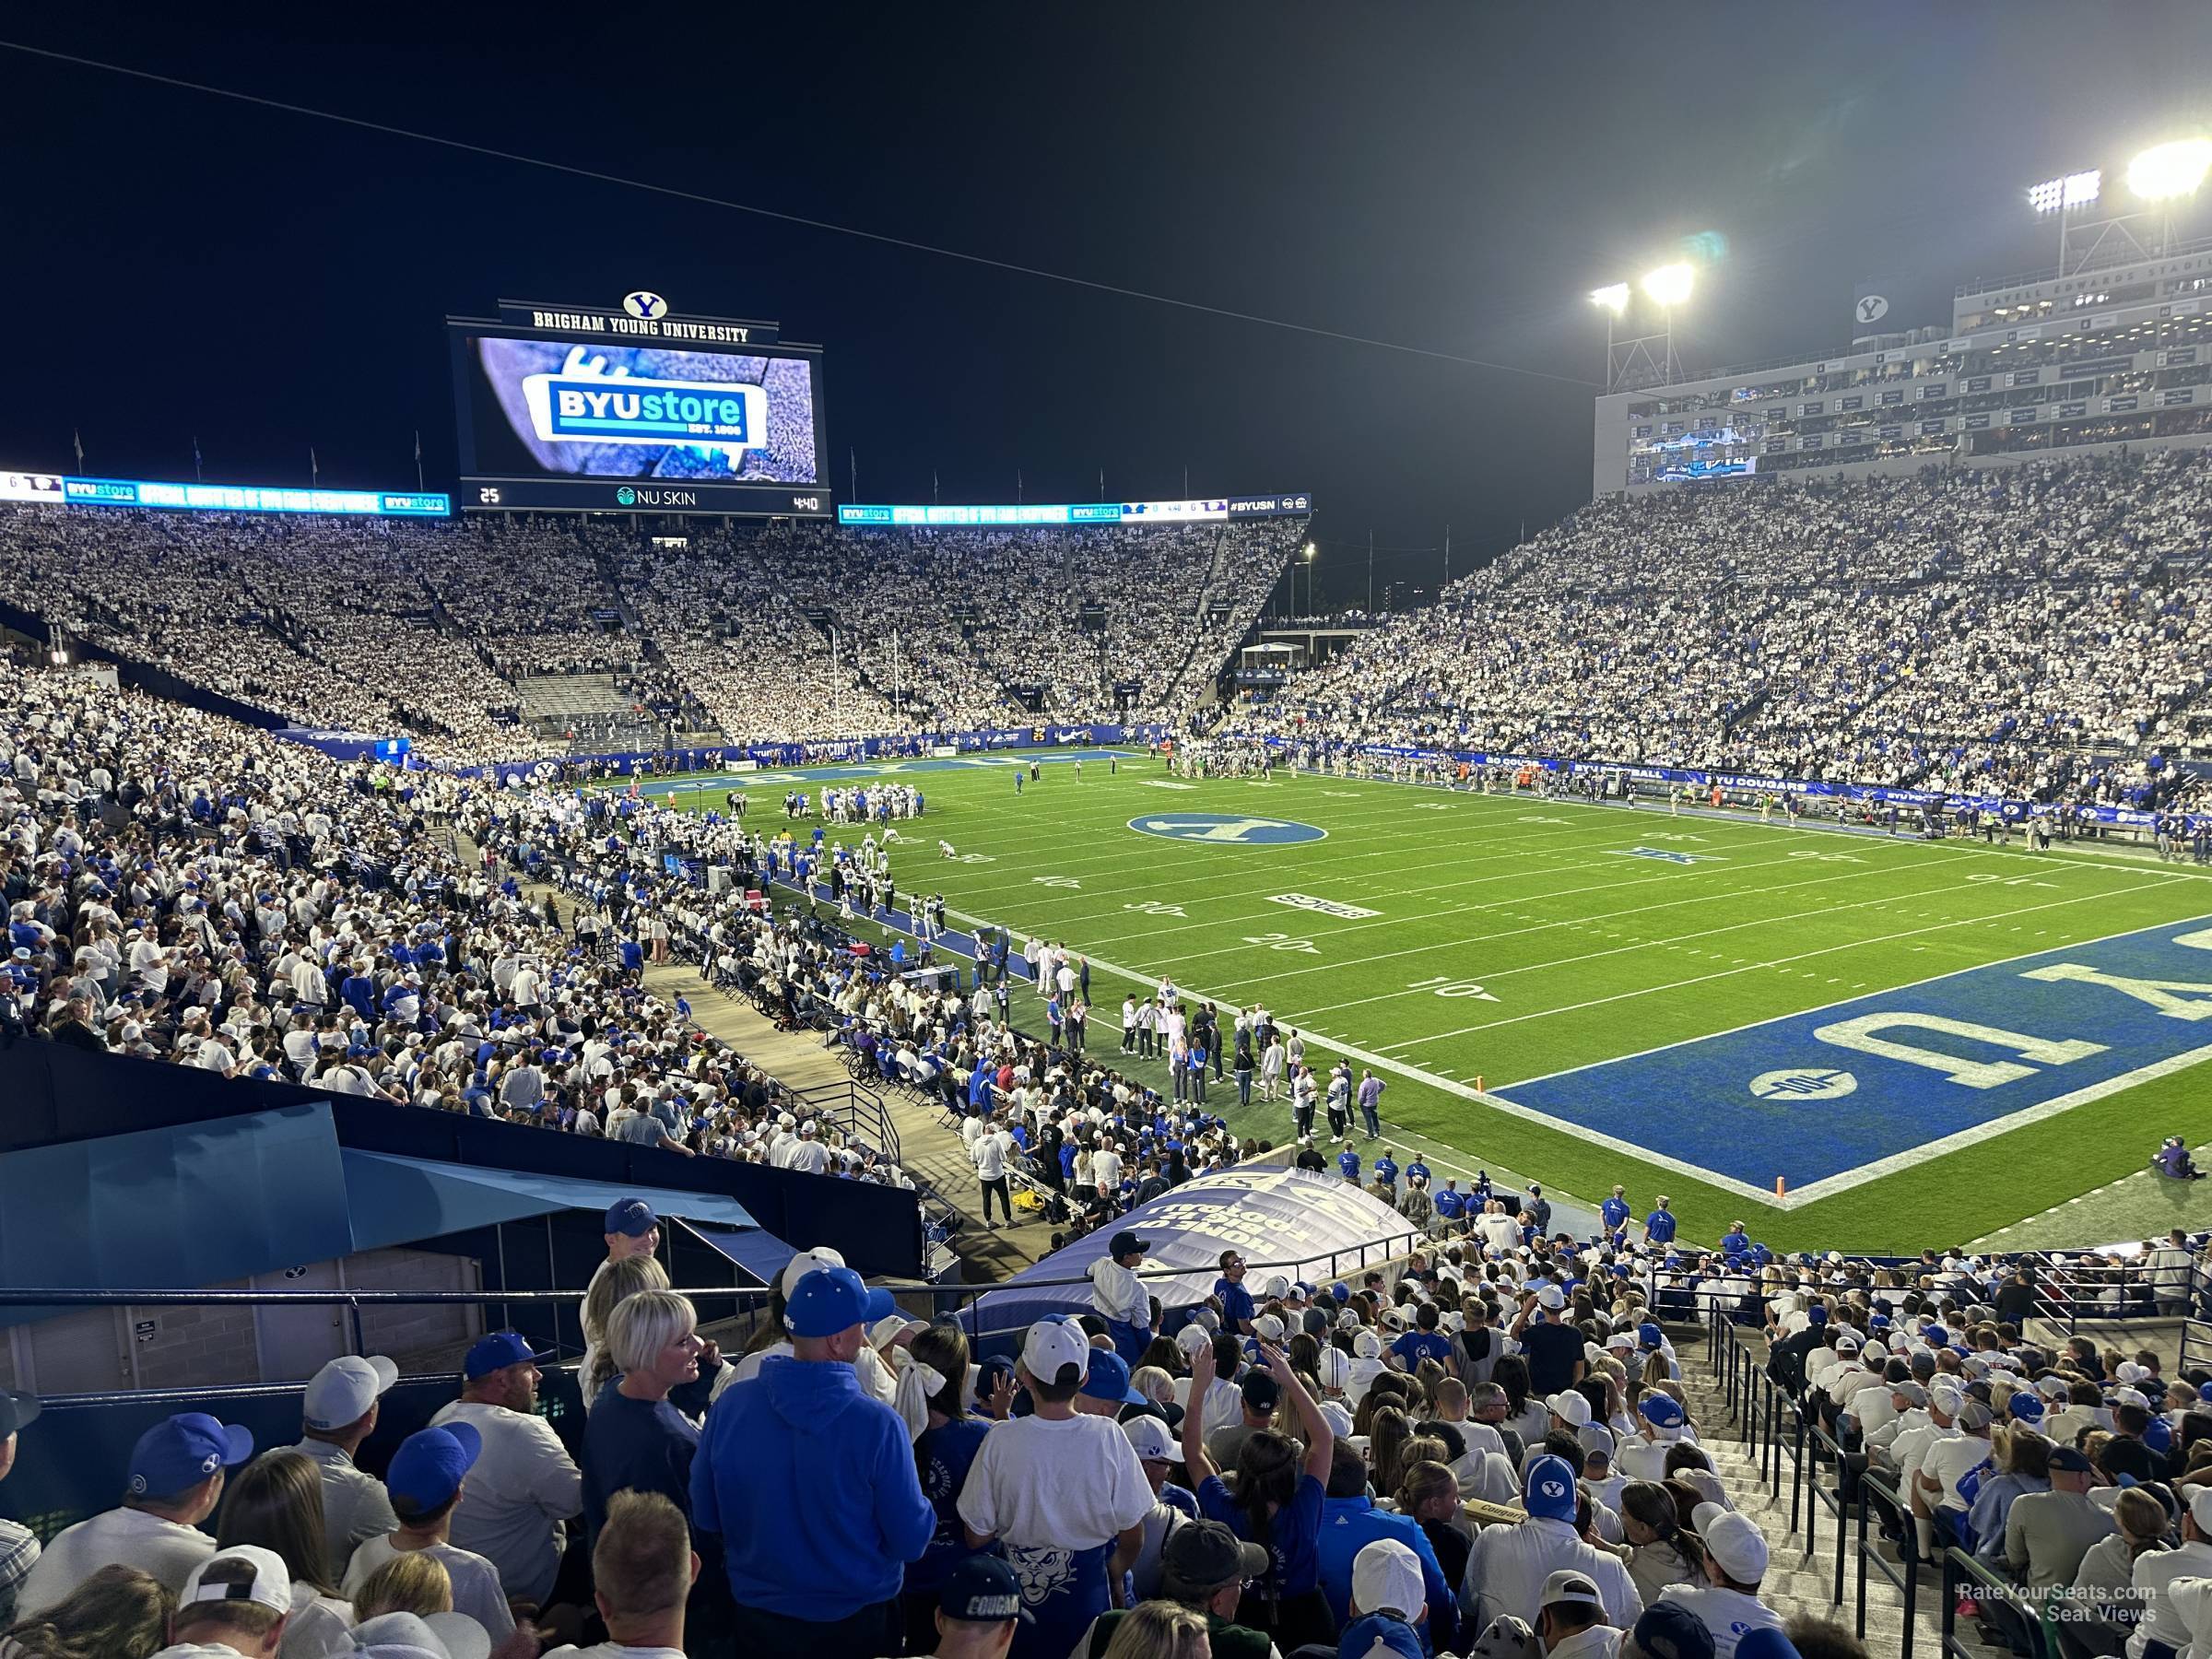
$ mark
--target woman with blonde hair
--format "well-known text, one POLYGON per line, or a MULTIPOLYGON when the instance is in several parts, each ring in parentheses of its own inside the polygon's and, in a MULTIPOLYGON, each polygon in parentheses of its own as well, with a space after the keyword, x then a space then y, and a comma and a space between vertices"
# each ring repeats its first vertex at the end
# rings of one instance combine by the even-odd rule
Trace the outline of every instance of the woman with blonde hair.
POLYGON ((1173 1601, 1146 1601, 1119 1620, 1102 1659, 1208 1659, 1211 1651, 1206 1619, 1199 1614, 1173 1601))
POLYGON ((669 1290, 671 1281, 657 1259, 650 1254, 637 1254, 608 1262, 594 1277, 583 1303, 581 1316, 586 1350, 578 1374, 580 1395, 587 1414, 595 1406, 603 1392, 620 1371, 606 1350, 606 1335, 609 1317, 621 1302, 643 1290, 669 1290))
POLYGON ((176 1603, 171 1592, 149 1574, 134 1567, 112 1565, 98 1570, 62 1602, 0 1632, 0 1659, 147 1659, 168 1644, 170 1622, 176 1603))
POLYGON ((453 1612, 452 1580, 443 1563, 427 1551, 398 1554, 371 1575, 352 1600, 357 1625, 394 1611, 422 1616, 453 1612))
POLYGON ((2092 1545, 2083 1559, 2073 1584, 2077 1601, 2111 1617, 2126 1618, 2142 1610, 2132 1602, 2135 1565, 2141 1556, 2164 1550, 2173 1517, 2148 1487, 2121 1488, 2112 1512, 2115 1531, 2092 1545))
MULTIPOLYGON (((1458 1478, 1441 1456, 1406 1461, 1393 1497, 1400 1512, 1418 1524, 1436 1554, 1446 1585, 1457 1586, 1464 1580, 1472 1539, 1453 1523, 1462 1512, 1458 1478)), ((1442 1447, 1442 1441, 1422 1437, 1408 1447, 1442 1447)))
POLYGON ((320 1473, 312 1460, 295 1451, 276 1451, 252 1460, 226 1487, 217 1535, 217 1548, 259 1545, 282 1558, 291 1577, 292 1606, 277 1650, 278 1659, 309 1659, 346 1650, 355 1619, 353 1608, 328 1581, 328 1554, 320 1473))

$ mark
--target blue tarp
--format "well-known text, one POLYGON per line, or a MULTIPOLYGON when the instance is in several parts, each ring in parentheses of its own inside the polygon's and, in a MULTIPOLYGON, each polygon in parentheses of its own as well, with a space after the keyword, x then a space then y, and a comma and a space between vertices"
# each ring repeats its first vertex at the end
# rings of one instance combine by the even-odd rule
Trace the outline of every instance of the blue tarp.
POLYGON ((689 1230, 703 1242, 756 1278, 764 1287, 773 1286, 796 1252, 794 1247, 757 1228, 739 1230, 686 1221, 689 1230))
POLYGON ((1112 1230, 1100 1230, 1046 1257, 979 1300, 964 1319, 972 1337, 1019 1331, 1049 1313, 1091 1311, 1088 1284, 1053 1286, 1039 1281, 1084 1279, 1092 1265, 1103 1256, 1112 1230, 1135 1230, 1148 1246, 1143 1270, 1185 1269, 1172 1277, 1147 1278, 1147 1287, 1165 1311, 1194 1305, 1211 1293, 1222 1252, 1234 1248, 1253 1264, 1293 1263, 1253 1274, 1260 1280, 1276 1272, 1312 1283, 1359 1270, 1361 1249, 1413 1230, 1391 1206, 1339 1177, 1271 1166, 1231 1170, 1197 1177, 1123 1218, 1112 1230))
MULTIPOLYGON (((188 1288, 228 1282, 347 1253, 347 1191, 331 1113, 326 1104, 305 1105, 18 1150, 0 1158, 0 1302, 7 1287, 80 1289, 188 1288)), ((55 1310, 25 1310, 0 1322, 51 1317, 55 1310)))
POLYGON ((505 1221, 576 1209, 603 1211, 623 1197, 642 1197, 661 1214, 736 1230, 757 1230, 757 1222, 739 1202, 724 1195, 629 1186, 538 1173, 452 1164, 350 1148, 342 1152, 345 1188, 351 1216, 353 1250, 367 1250, 416 1241, 505 1221))

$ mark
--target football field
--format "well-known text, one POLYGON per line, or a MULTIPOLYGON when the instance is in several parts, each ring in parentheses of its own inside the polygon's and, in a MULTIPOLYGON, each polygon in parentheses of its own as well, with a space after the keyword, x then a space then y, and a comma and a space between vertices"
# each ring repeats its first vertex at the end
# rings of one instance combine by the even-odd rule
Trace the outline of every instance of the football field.
MULTIPOLYGON (((1687 1238, 1715 1239, 1736 1218, 1774 1247, 1896 1251, 1966 1242, 2056 1206, 2079 1205, 2082 1242, 2102 1242, 2092 1191, 2141 1166, 2166 1134, 2210 1140, 2212 872, 2106 855, 1910 840, 1727 818, 1282 774, 1275 781, 1178 779, 1156 759, 1057 755, 1018 794, 1012 756, 765 773, 677 783, 680 802, 706 809, 740 786, 753 802, 747 827, 773 834, 783 790, 894 775, 924 790, 926 816, 903 824, 891 863, 901 897, 942 891, 955 928, 986 922, 1063 943, 1091 963, 1090 1051, 1114 1057, 1123 996, 1170 977, 1186 997, 1272 1010, 1322 1069, 1340 1054, 1383 1077, 1386 1139, 1429 1151, 1439 1175, 1508 1171, 1591 1208, 1620 1182, 1640 1213, 1668 1193, 1687 1238)), ((1207 1100, 1245 1133, 1286 1139, 1289 1112, 1214 1085, 1207 1100)))

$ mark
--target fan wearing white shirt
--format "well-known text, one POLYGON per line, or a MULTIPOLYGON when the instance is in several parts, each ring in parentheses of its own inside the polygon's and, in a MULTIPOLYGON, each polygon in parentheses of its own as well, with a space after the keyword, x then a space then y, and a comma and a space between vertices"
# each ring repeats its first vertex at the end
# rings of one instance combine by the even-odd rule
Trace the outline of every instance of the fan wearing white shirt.
POLYGON ((595 1600, 608 1632, 608 1641, 585 1648, 565 1646, 552 1651, 546 1659, 683 1659, 687 1598, 701 1564, 690 1547, 688 1526, 681 1512, 662 1494, 626 1490, 614 1493, 592 1556, 595 1600))
MULTIPOLYGON (((554 1586, 563 1546, 563 1522, 582 1514, 582 1475, 549 1422, 536 1415, 537 1358, 517 1334, 504 1330, 481 1338, 464 1358, 464 1395, 433 1414, 432 1427, 475 1429, 482 1442, 482 1455, 474 1459, 470 1488, 452 1515, 452 1538, 462 1547, 478 1552, 495 1565, 508 1594, 544 1606, 554 1586)), ((395 1509, 401 1494, 391 1487, 395 1509)))

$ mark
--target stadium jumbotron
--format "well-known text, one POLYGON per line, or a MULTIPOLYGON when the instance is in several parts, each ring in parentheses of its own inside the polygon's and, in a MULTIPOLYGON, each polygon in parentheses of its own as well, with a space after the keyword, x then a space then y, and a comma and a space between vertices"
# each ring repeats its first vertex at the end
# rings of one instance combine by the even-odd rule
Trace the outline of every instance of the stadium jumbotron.
MULTIPOLYGON (((1712 180, 1667 218, 1620 180, 1588 196, 1589 221, 1650 227, 1542 276, 1575 168, 1485 211, 1518 228, 1486 334, 1371 261, 1373 227, 1324 197, 1211 266, 1207 226, 1164 236, 1144 161, 1222 148, 1195 110, 1101 162, 1091 241, 1038 227, 1019 260, 917 233, 888 178, 800 211, 489 141, 546 89, 501 65, 443 118, 360 119, 350 70, 273 80, 0 41, 57 181, 89 168, 87 88, 210 156, 256 127, 235 189, 284 201, 359 144, 429 190, 474 178, 502 225, 558 192, 559 237, 473 222, 360 273, 359 227, 300 210, 298 245, 333 274, 237 356, 191 348, 193 432, 122 384, 167 300, 90 276, 80 337, 29 341, 0 480, 0 1659, 948 1654, 975 1659, 1877 1654, 1916 1640, 2011 1652, 2175 1653, 2212 1639, 2212 1597, 2167 1567, 2212 1534, 2212 1219, 2195 1158, 2212 1137, 2212 389, 2211 140, 2190 117, 1992 182, 1983 149, 1886 136, 1813 203, 1712 180), (735 214, 772 241, 747 269, 682 251, 735 214), (574 242, 613 204, 634 211, 618 260, 574 242), (1913 167, 1927 174, 1912 236, 1878 215, 1913 167), (1430 375, 1482 387, 1440 418, 1430 375), (1862 227, 1841 279, 1828 227, 1862 227)), ((1072 110, 976 111, 1018 200, 1088 135, 1072 110)), ((1398 59, 1474 64, 1528 122, 1597 94, 1473 35, 1398 59)), ((1022 71, 1027 50, 885 26, 907 71, 1022 71)), ((59 187, 30 206, 29 259, 90 265, 84 219, 59 187)), ((195 220, 175 305, 236 279, 253 249, 195 220)), ((862 172, 916 136, 858 107, 818 151, 862 172)), ((753 114, 794 144, 822 112, 780 85, 753 114)), ((1774 148, 1749 111, 1713 110, 1716 155, 1774 148)), ((1283 40, 1307 71, 1348 74, 1365 45, 1283 40)), ((1223 157, 1220 199, 1263 200, 1277 171, 1223 157)), ((1834 20, 1778 19, 1794 54, 1837 50, 1834 20)), ((1440 147, 1413 102, 1385 159, 1440 147)), ((2179 58, 2212 41, 2195 17, 2161 22, 2179 58)), ((646 132, 608 88, 607 145, 646 132)), ((1253 135, 1266 109, 1216 88, 1253 135)))

